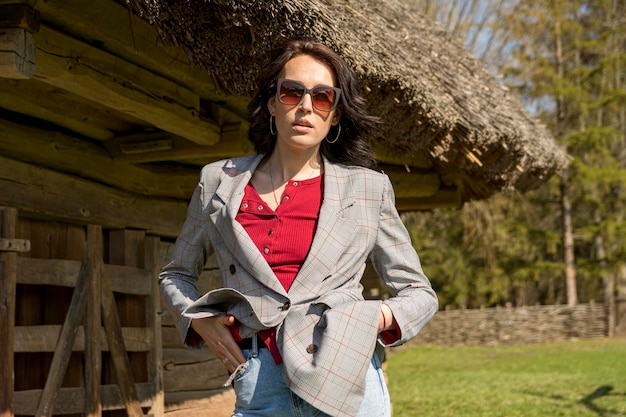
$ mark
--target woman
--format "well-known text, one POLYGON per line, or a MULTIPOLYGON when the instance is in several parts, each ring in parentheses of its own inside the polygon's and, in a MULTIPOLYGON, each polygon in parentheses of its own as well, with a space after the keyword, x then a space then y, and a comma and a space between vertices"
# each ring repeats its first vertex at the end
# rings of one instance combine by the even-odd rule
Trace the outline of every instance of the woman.
POLYGON ((184 225, 175 246, 173 259, 160 274, 162 290, 186 346, 198 347, 205 343, 230 372, 237 398, 233 417, 272 416, 390 416, 389 397, 380 366, 381 347, 402 344, 417 334, 436 312, 438 302, 394 206, 394 195, 388 176, 356 165, 371 165, 373 158, 365 137, 377 119, 367 115, 364 100, 358 90, 354 73, 336 53, 311 38, 289 40, 271 54, 269 64, 258 77, 258 93, 250 104, 250 137, 258 154, 205 165, 184 225), (360 281, 368 256, 393 296, 384 302, 363 299, 360 281), (195 282, 208 256, 215 253, 222 275, 223 287, 198 298, 195 282))

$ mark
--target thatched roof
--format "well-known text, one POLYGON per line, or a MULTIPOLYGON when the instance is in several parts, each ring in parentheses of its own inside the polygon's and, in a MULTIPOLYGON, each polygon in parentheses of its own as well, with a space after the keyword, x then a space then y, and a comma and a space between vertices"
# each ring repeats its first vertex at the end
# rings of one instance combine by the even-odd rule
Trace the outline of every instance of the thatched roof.
POLYGON ((364 88, 372 112, 383 118, 377 140, 385 143, 386 149, 399 155, 410 155, 415 152, 426 152, 432 160, 433 168, 445 175, 451 175, 462 188, 463 200, 487 197, 495 192, 512 188, 523 191, 536 187, 566 165, 566 157, 546 129, 528 116, 518 101, 511 97, 487 71, 437 24, 426 19, 395 0, 325 0, 317 1, 297 0, 279 1, 223 0, 219 1, 199 0, 175 1, 151 0, 128 0, 138 12, 154 25, 165 42, 180 46, 196 64, 206 69, 225 92, 249 96, 253 90, 255 76, 269 49, 286 38, 296 35, 314 36, 339 52, 356 71, 364 88))

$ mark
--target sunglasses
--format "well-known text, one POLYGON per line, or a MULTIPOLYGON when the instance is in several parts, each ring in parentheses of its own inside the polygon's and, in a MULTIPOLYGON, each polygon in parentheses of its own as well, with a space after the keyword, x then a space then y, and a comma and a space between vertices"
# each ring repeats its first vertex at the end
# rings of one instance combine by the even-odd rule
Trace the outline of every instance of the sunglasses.
POLYGON ((308 90, 301 82, 282 78, 277 79, 277 97, 278 101, 284 104, 294 106, 300 104, 308 92, 311 96, 312 104, 315 109, 324 112, 329 112, 334 110, 338 105, 341 92, 340 88, 328 86, 318 86, 308 90))

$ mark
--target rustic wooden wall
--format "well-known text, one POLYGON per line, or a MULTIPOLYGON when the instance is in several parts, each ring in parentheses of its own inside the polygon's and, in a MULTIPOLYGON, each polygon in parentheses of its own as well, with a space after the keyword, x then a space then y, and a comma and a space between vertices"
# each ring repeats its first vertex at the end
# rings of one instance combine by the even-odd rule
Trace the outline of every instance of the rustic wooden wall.
POLYGON ((161 363, 162 355, 160 309, 157 273, 159 238, 148 236, 143 231, 106 230, 94 225, 85 226, 32 218, 18 218, 15 236, 30 243, 30 251, 20 254, 16 263, 14 331, 13 355, 14 363, 13 409, 6 414, 32 416, 67 415, 142 416, 146 413, 156 417, 164 414, 161 363))

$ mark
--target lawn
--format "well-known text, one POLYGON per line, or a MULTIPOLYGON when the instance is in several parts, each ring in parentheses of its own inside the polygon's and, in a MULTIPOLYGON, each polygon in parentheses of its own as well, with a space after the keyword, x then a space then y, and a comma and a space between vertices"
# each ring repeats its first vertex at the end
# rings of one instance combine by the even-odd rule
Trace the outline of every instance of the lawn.
POLYGON ((391 352, 388 357, 387 374, 395 417, 549 417, 556 416, 579 417, 609 417, 626 416, 626 339, 597 339, 538 345, 485 347, 481 346, 447 347, 435 346, 418 346, 391 352))

